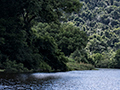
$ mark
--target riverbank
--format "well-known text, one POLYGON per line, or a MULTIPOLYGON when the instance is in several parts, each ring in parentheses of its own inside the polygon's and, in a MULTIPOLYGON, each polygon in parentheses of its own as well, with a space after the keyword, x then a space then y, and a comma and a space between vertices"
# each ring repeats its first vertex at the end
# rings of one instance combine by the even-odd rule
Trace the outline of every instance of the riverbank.
MULTIPOLYGON (((45 67, 38 69, 40 70, 32 70, 34 69, 29 70, 22 65, 22 66, 15 64, 14 64, 10 67, 9 65, 9 68, 4 69, 0 69, 0 72, 9 73, 25 73, 23 72, 27 73, 40 72, 61 72, 61 70, 53 70, 48 67, 44 68, 45 67)), ((68 57, 68 62, 66 64, 68 69, 65 71, 79 70, 94 70, 95 68, 93 65, 84 63, 80 62, 82 63, 79 63, 73 59, 69 58, 68 57)))
POLYGON ((79 64, 78 62, 73 60, 74 59, 69 59, 69 62, 67 64, 68 68, 70 68, 72 70, 92 70, 96 68, 93 66, 93 65, 80 62, 79 64))

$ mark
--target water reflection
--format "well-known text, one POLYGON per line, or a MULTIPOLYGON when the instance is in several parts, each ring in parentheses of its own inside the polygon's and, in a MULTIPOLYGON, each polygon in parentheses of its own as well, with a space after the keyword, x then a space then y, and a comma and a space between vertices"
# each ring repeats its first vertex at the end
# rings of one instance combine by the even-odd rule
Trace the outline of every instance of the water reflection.
POLYGON ((39 89, 38 90, 43 87, 44 84, 46 84, 46 82, 49 83, 49 80, 56 79, 60 77, 58 76, 54 73, 55 74, 51 73, 41 73, 27 74, 10 74, 0 73, 0 90, 4 90, 7 89, 5 90, 11 89, 9 90, 13 89, 14 90, 21 89, 19 90, 23 89, 27 90, 26 89, 30 90, 28 89, 32 90, 31 89, 35 90, 39 89))
POLYGON ((120 90, 120 70, 118 69, 99 69, 101 70, 97 70, 75 71, 66 72, 52 73, 42 73, 24 74, 8 74, 0 73, 0 90, 120 90))

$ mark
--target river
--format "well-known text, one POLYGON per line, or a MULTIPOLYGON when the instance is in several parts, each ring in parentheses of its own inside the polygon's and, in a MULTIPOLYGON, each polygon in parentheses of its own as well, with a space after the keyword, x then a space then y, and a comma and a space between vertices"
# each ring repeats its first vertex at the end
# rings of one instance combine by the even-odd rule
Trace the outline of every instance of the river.
POLYGON ((101 69, 97 70, 93 70, 75 71, 64 72, 50 73, 40 73, 22 74, 8 74, 0 73, 0 90, 120 90, 120 69, 101 69))

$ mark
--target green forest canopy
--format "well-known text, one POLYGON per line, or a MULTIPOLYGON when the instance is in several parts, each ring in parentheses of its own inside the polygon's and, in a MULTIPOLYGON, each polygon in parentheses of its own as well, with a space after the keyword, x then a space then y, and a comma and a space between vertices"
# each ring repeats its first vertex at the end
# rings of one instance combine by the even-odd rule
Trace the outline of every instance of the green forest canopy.
POLYGON ((91 64, 97 67, 108 67, 119 68, 120 60, 119 61, 120 38, 119 31, 120 33, 120 1, 118 0, 102 0, 104 1, 98 0, 58 0, 1 0, 0 3, 0 61, 0 69, 5 69, 5 71, 27 72, 28 70, 35 71, 65 71, 69 69, 66 64, 68 61, 68 57, 71 58, 80 63, 81 62, 91 64))
POLYGON ((78 14, 73 13, 68 20, 68 21, 72 22, 78 27, 82 30, 86 32, 88 36, 88 42, 86 48, 87 53, 88 53, 93 60, 95 66, 99 67, 116 67, 116 63, 120 62, 119 61, 118 59, 114 58, 117 52, 120 48, 120 34, 119 36, 120 30, 120 0, 80 0, 81 3, 83 3, 83 6, 81 10, 78 14), (102 59, 101 62, 98 58, 98 61, 95 60, 95 57, 97 57, 99 54, 102 55, 102 59), (95 65, 95 61, 98 62, 95 65), (97 56, 95 56, 96 54, 97 56), (97 65, 98 63, 98 66, 97 65))
MULTIPOLYGON (((65 71, 69 68, 66 66, 66 62, 69 60, 65 57, 63 49, 62 51, 62 49, 64 45, 61 47, 58 45, 62 42, 66 42, 63 40, 58 40, 59 36, 61 36, 63 31, 65 31, 64 27, 60 27, 63 25, 60 26, 60 22, 63 18, 62 16, 65 14, 73 12, 78 12, 81 8, 82 4, 77 0, 26 0, 3 0, 1 1, 0 2, 0 13, 1 11, 0 18, 0 67, 1 69, 5 69, 7 71, 11 71, 9 70, 15 71, 24 72, 28 70, 41 71, 48 71, 52 70, 57 71, 65 71), (39 27, 44 31, 40 31, 39 28, 34 28, 33 25, 40 25, 37 23, 42 23, 40 24, 44 26, 39 27), (48 33, 53 30, 58 33, 57 34, 57 38, 55 35, 56 33, 48 33), (41 35, 47 29, 48 27, 49 31, 46 31, 44 35, 41 35)), ((69 54, 74 51, 72 50, 74 49, 69 49, 69 54)), ((76 27, 75 29, 80 33, 81 33, 76 27)), ((68 26, 68 28, 71 27, 75 28, 72 26, 68 26)))

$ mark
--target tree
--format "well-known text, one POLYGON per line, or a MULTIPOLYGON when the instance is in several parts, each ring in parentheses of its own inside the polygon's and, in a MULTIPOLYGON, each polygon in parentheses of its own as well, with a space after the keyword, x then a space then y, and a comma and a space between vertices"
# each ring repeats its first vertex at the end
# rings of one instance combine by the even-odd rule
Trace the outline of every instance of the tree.
POLYGON ((65 63, 67 62, 67 58, 65 58, 65 55, 61 52, 60 51, 57 46, 57 45, 54 40, 53 37, 52 37, 45 35, 43 36, 38 36, 33 43, 34 47, 34 52, 36 52, 40 54, 42 56, 41 61, 44 62, 42 61, 46 62, 49 66, 51 66, 52 69, 56 71, 58 70, 62 70, 63 71, 67 70, 67 67, 65 63))
POLYGON ((31 41, 29 40, 31 35, 30 33, 30 29, 33 24, 33 21, 46 22, 48 23, 53 22, 59 23, 59 21, 64 12, 69 13, 70 13, 74 11, 76 12, 80 12, 79 11, 82 5, 79 1, 79 0, 50 0, 31 0, 33 1, 29 0, 3 0, 5 1, 0 1, 0 9, 1 13, 0 18, 5 19, 8 21, 7 19, 10 18, 14 19, 12 21, 16 19, 15 23, 16 22, 20 22, 19 23, 21 22, 22 23, 22 27, 25 31, 26 29, 28 40, 31 41))
POLYGON ((99 67, 99 63, 103 60, 104 60, 104 59, 103 55, 99 53, 96 53, 92 55, 93 61, 95 66, 98 67, 99 67))
POLYGON ((87 38, 88 40, 86 33, 84 31, 80 31, 80 29, 69 23, 70 24, 66 23, 62 24, 59 26, 55 24, 54 23, 50 25, 46 23, 39 23, 38 25, 33 27, 32 30, 37 32, 40 36, 46 36, 46 35, 54 38, 55 41, 58 46, 59 49, 63 52, 64 52, 65 55, 68 56, 72 53, 77 49, 82 50, 84 47, 85 49, 85 47, 87 43, 87 38))
POLYGON ((107 51, 107 45, 108 47, 106 40, 108 39, 105 38, 104 40, 100 35, 94 34, 88 37, 90 38, 88 39, 89 41, 86 47, 86 49, 90 50, 90 52, 97 53, 101 53, 105 51, 106 49, 107 51))
POLYGON ((79 11, 82 5, 79 1, 80 0, 68 0, 70 1, 66 0, 31 0, 33 1, 29 0, 3 0, 5 1, 0 1, 0 8, 1 6, 0 10, 2 13, 1 17, 2 16, 4 17, 8 16, 11 17, 18 16, 22 17, 24 24, 30 24, 31 21, 36 18, 40 21, 43 22, 48 22, 55 21, 55 22, 59 20, 59 19, 63 13, 64 12, 70 13, 74 11, 76 12, 80 12, 79 11))
POLYGON ((93 64, 93 62, 92 58, 89 57, 86 50, 85 49, 81 50, 76 49, 73 53, 71 53, 70 57, 72 58, 79 63, 81 62, 84 63, 88 63, 93 64))
POLYGON ((58 46, 62 51, 63 52, 64 52, 66 56, 68 56, 72 53, 77 49, 82 50, 84 47, 85 49, 86 43, 87 45, 87 40, 88 38, 85 32, 84 31, 80 31, 80 29, 71 24, 65 24, 61 25, 61 27, 59 35, 57 37, 57 42, 58 46))
POLYGON ((52 22, 59 23, 61 16, 66 13, 70 13, 73 11, 78 11, 79 13, 80 7, 83 5, 78 1, 80 0, 68 0, 70 1, 64 0, 4 0, 0 1, 0 47, 0 63, 2 64, 7 61, 5 60, 15 61, 18 66, 20 62, 21 63, 26 67, 29 69, 39 69, 42 62, 47 64, 46 66, 50 67, 51 65, 52 69, 58 70, 56 69, 65 70, 67 69, 65 62, 68 60, 64 57, 66 56, 58 49, 56 44, 53 42, 55 42, 51 37, 47 36, 37 37, 37 35, 36 34, 32 32, 31 27, 35 24, 39 22, 45 22, 50 24, 52 22), (39 44, 36 46, 37 42, 39 44), (41 51, 43 50, 44 52, 41 51), (46 51, 48 50, 49 52, 46 51), (58 64, 58 68, 57 66, 58 64))

